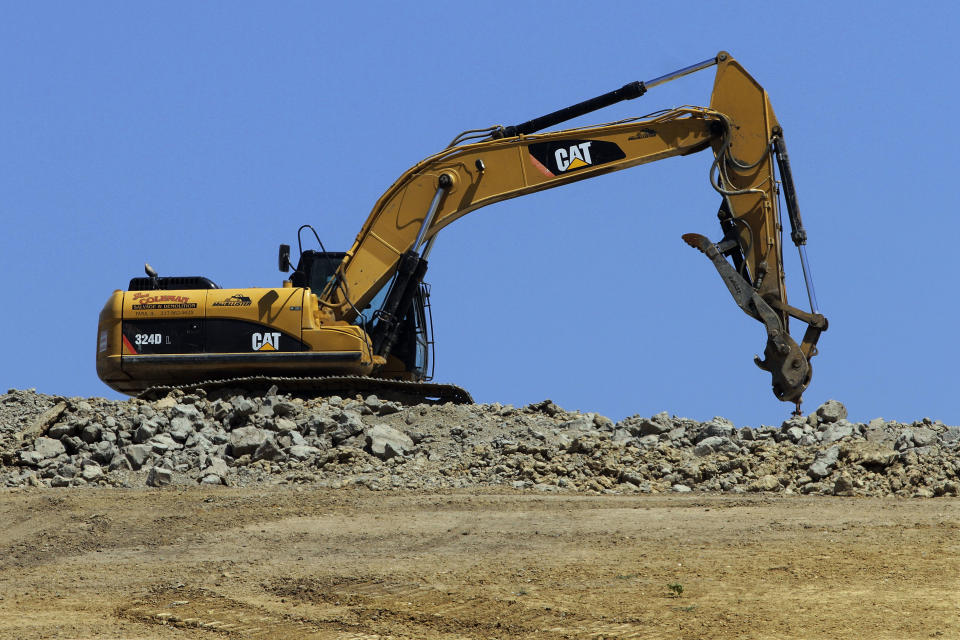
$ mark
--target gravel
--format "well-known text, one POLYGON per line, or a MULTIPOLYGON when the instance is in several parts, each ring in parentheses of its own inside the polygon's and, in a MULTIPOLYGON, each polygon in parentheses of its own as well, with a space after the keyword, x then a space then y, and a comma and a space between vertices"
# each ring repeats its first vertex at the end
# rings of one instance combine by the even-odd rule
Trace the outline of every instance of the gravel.
POLYGON ((719 417, 703 422, 661 413, 650 417, 632 416, 616 423, 601 415, 566 411, 548 400, 520 408, 498 404, 458 405, 404 405, 376 397, 301 399, 275 395, 210 399, 201 394, 175 393, 155 402, 48 396, 29 390, 11 390, 0 398, 0 487, 61 487, 307 484, 325 487, 363 486, 371 490, 408 489, 424 490, 480 486, 517 488, 545 492, 632 493, 704 492, 763 492, 855 496, 935 497, 960 495, 960 428, 926 418, 908 424, 875 419, 866 424, 851 422, 842 403, 830 399, 807 417, 794 417, 777 426, 741 427, 719 417))

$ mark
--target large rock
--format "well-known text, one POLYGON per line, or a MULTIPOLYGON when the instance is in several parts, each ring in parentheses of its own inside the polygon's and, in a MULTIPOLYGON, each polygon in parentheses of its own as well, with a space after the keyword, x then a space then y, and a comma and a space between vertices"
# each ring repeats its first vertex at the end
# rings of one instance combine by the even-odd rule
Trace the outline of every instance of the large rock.
POLYGON ((77 430, 74 424, 66 422, 61 422, 56 424, 55 424, 48 429, 47 434, 50 438, 58 439, 58 440, 75 434, 77 430))
POLYGON ((564 422, 560 425, 560 429, 565 431, 588 432, 594 431, 595 423, 592 416, 579 416, 571 420, 564 422))
POLYGON ((807 471, 808 476, 814 480, 819 480, 828 476, 838 460, 840 450, 838 446, 833 446, 818 455, 807 471))
POLYGON ((312 435, 320 435, 335 428, 337 423, 330 417, 320 414, 314 414, 307 419, 304 428, 306 433, 312 435))
POLYGON ((146 484, 151 487, 159 487, 171 484, 173 477, 173 472, 168 469, 160 467, 152 467, 149 472, 147 477, 146 484))
POLYGON ((897 438, 895 434, 889 430, 883 425, 877 426, 873 420, 868 425, 864 433, 864 436, 867 441, 882 444, 894 444, 897 438))
POLYGON ((320 453, 321 449, 308 445, 293 445, 288 450, 288 454, 293 458, 301 461, 306 460, 320 453))
POLYGON ((182 445, 174 440, 169 433, 159 433, 145 443, 151 446, 154 452, 163 455, 164 453, 182 448, 182 445))
POLYGON ((892 448, 876 442, 865 441, 867 442, 852 442, 844 446, 843 453, 845 459, 852 463, 857 464, 869 470, 879 471, 896 461, 899 454, 892 448))
POLYGON ((231 399, 230 403, 233 408, 233 414, 237 417, 245 417, 251 415, 257 411, 258 407, 252 400, 242 396, 238 396, 231 399))
POLYGON ((830 399, 817 409, 816 414, 822 423, 832 423, 842 419, 846 419, 848 415, 846 407, 838 401, 830 399))
MULTIPOLYGON (((161 410, 169 409, 177 405, 177 401, 172 395, 168 395, 156 401, 154 405, 156 409, 161 410)), ((152 416, 152 410, 150 414, 152 416)))
POLYGON ((757 492, 764 491, 775 491, 780 489, 780 482, 778 477, 771 474, 762 476, 749 485, 749 490, 757 492))
POLYGON ((184 403, 173 405, 171 413, 175 416, 174 421, 178 417, 186 418, 188 421, 195 422, 202 421, 203 415, 195 404, 185 404, 184 403))
POLYGON ((800 439, 805 435, 803 429, 797 426, 791 426, 785 432, 788 438, 794 443, 799 443, 800 439))
POLYGON ((207 463, 203 470, 204 473, 212 473, 222 477, 227 475, 229 472, 229 467, 224 459, 217 457, 208 458, 207 463))
POLYGON ((730 438, 736 430, 734 424, 722 417, 715 417, 707 423, 704 433, 706 437, 713 437, 730 438))
POLYGON ((22 450, 18 452, 18 456, 22 465, 31 466, 31 467, 36 466, 45 459, 42 454, 35 451, 22 450))
POLYGON ((668 412, 664 411, 650 418, 642 420, 638 426, 638 435, 644 436, 649 435, 658 435, 669 432, 674 426, 672 423, 668 412))
POLYGON ((673 428, 666 435, 667 439, 671 441, 671 442, 675 442, 685 437, 686 437, 686 427, 681 425, 673 428))
POLYGON ((828 444, 853 435, 854 429, 853 425, 848 422, 844 419, 841 419, 836 422, 830 424, 821 432, 821 441, 828 444))
POLYGON ((937 442, 937 433, 931 429, 923 427, 920 427, 913 430, 913 438, 914 444, 918 447, 923 447, 932 445, 937 442))
POLYGON ((82 450, 87 445, 77 436, 69 436, 63 438, 60 442, 63 444, 68 454, 73 455, 82 450))
POLYGON ((258 448, 267 440, 268 432, 254 427, 253 426, 236 428, 231 432, 230 443, 234 458, 249 454, 255 453, 258 448))
POLYGON ((152 452, 152 447, 147 444, 134 444, 127 446, 124 450, 124 454, 132 469, 139 470, 149 459, 152 452))
POLYGON ((133 439, 134 443, 140 444, 146 442, 156 435, 158 429, 156 425, 151 422, 145 422, 140 425, 133 434, 133 439))
POLYGON ((45 459, 55 458, 60 455, 66 453, 66 449, 63 443, 59 440, 42 436, 35 439, 33 450, 40 458, 45 459))
POLYGON ((105 465, 109 464, 117 453, 117 450, 112 443, 105 441, 101 441, 92 446, 92 459, 100 464, 105 465))
POLYGON ((846 473, 842 473, 837 479, 834 485, 833 491, 834 495, 843 496, 852 496, 853 494, 854 486, 851 478, 846 473))
POLYGON ((299 409, 299 405, 293 401, 287 400, 281 400, 273 405, 273 415, 279 417, 289 417, 295 415, 299 409))
POLYGON ((942 441, 946 445, 956 444, 960 439, 960 426, 947 426, 946 431, 941 434, 942 441))
POLYGON ((97 423, 92 423, 85 426, 80 433, 80 437, 85 443, 90 444, 96 443, 101 439, 102 431, 102 426, 97 423))
POLYGON ((278 462, 286 460, 287 456, 272 437, 268 437, 264 441, 254 452, 252 456, 254 460, 265 460, 278 462))
POLYGON ((77 468, 73 465, 64 463, 58 467, 57 472, 61 477, 66 478, 72 478, 76 476, 78 472, 77 468))
POLYGON ((372 394, 364 399, 364 404, 370 411, 370 412, 375 414, 378 413, 383 403, 376 395, 372 394))
POLYGON ((208 441, 214 445, 225 445, 231 442, 230 434, 209 424, 205 424, 200 430, 198 434, 203 436, 208 441))
POLYGON ((168 433, 172 439, 179 443, 184 443, 189 436, 193 434, 195 430, 191 419, 185 416, 179 416, 174 418, 170 421, 170 425, 168 429, 168 433))
POLYGON ((414 447, 413 440, 405 434, 385 424, 378 424, 369 429, 366 434, 367 446, 368 451, 382 460, 386 460, 398 455, 403 456, 414 447))
POLYGON ((738 452, 740 448, 726 437, 718 436, 710 436, 701 440, 694 448, 694 455, 701 457, 720 452, 738 452))
POLYGON ((272 420, 274 429, 279 432, 297 432, 297 426, 296 422, 284 417, 278 417, 272 420))
POLYGON ((126 455, 115 455, 108 466, 108 471, 128 471, 133 470, 129 460, 126 455))
POLYGON ((335 445, 338 445, 344 441, 363 432, 364 426, 360 415, 353 411, 345 410, 336 414, 334 418, 336 425, 328 434, 335 445))
POLYGON ((299 431, 293 430, 294 431, 284 432, 281 437, 284 441, 288 440, 290 441, 283 446, 302 446, 308 444, 305 438, 299 431))
POLYGON ((81 476, 85 481, 90 482, 97 480, 103 476, 103 471, 99 464, 92 461, 84 464, 81 472, 81 476))

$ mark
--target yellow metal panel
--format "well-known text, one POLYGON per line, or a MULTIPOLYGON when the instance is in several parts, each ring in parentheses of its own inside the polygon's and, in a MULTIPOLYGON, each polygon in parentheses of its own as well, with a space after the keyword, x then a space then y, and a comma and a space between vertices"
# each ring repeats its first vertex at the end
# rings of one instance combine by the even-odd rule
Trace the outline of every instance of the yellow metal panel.
POLYGON ((120 364, 122 345, 121 322, 124 295, 122 290, 116 290, 107 301, 99 315, 96 360, 96 368, 99 377, 106 382, 127 377, 121 372, 120 364))
POLYGON ((249 289, 217 289, 205 291, 206 297, 206 318, 228 318, 264 324, 298 338, 301 331, 301 321, 304 293, 303 288, 253 288, 249 289))
POLYGON ((322 352, 326 351, 335 352, 356 351, 364 353, 363 360, 370 362, 370 354, 369 341, 364 331, 359 326, 344 324, 339 324, 314 330, 305 330, 302 335, 303 341, 311 351, 322 352))
MULTIPOLYGON (((770 151, 773 132, 778 125, 766 91, 744 68, 727 54, 721 52, 710 107, 723 114, 729 121, 729 153, 739 166, 724 162, 725 173, 732 183, 729 187, 736 191, 752 191, 729 196, 733 216, 747 222, 741 225, 742 245, 750 248, 747 258, 748 267, 755 278, 763 262, 771 271, 764 280, 760 292, 764 298, 773 298, 786 303, 782 257, 780 226, 773 161, 770 151)), ((789 319, 783 314, 784 325, 789 319)))

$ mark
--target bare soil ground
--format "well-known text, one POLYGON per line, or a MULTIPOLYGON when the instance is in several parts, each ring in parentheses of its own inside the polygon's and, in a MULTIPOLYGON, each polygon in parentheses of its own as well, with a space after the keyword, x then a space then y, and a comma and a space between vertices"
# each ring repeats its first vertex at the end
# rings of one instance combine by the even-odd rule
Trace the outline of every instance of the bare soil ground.
POLYGON ((913 499, 689 495, 619 497, 479 492, 410 493, 270 487, 254 489, 124 490, 9 490, 0 494, 0 638, 195 638, 322 639, 661 638, 665 639, 800 638, 960 638, 960 499, 913 499))

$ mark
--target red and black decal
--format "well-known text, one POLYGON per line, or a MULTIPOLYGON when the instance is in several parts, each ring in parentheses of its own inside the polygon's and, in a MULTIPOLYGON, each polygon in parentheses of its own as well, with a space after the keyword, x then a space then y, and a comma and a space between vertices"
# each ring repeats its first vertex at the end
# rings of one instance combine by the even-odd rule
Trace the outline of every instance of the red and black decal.
POLYGON ((131 342, 127 335, 122 334, 122 343, 125 350, 131 354, 137 354, 138 351, 131 342))

